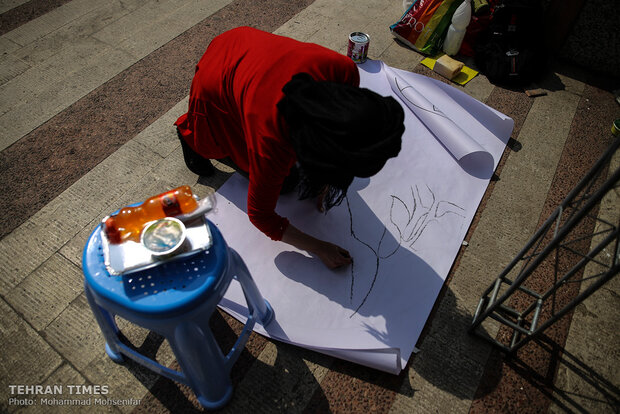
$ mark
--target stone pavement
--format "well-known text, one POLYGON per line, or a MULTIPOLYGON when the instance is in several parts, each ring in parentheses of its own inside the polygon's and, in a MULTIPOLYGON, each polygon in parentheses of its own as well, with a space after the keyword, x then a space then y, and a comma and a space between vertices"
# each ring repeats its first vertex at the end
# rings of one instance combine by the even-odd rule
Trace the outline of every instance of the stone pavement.
MULTIPOLYGON (((0 412, 200 412, 191 390, 132 364, 116 365, 104 353, 103 340, 88 307, 82 290, 81 251, 87 237, 102 217, 118 207, 183 184, 189 184, 200 197, 219 187, 233 171, 219 162, 217 175, 199 178, 186 169, 172 123, 185 109, 194 66, 212 38, 224 31, 244 24, 345 52, 348 33, 359 30, 371 34, 370 57, 399 68, 438 77, 418 63, 424 57, 395 43, 387 27, 402 15, 402 2, 394 0, 263 0, 126 0, 122 1, 68 0, 16 0, 0 2, 0 181, 2 186, 0 240, 0 412), (125 401, 96 406, 41 406, 39 398, 92 398, 103 385, 109 391, 100 398, 125 401), (62 394, 42 395, 18 386, 64 385, 62 394), (23 406, 26 399, 34 399, 36 406, 23 406)), ((483 75, 475 78, 462 90, 516 120, 512 139, 482 202, 472 226, 417 346, 422 350, 398 377, 252 335, 232 373, 236 393, 225 412, 364 412, 407 413, 482 412, 616 412, 620 411, 618 333, 619 279, 612 280, 557 325, 551 351, 540 344, 530 344, 512 360, 467 331, 481 294, 611 141, 610 127, 620 110, 610 91, 620 86, 567 64, 557 63, 540 85, 548 95, 530 99, 522 92, 493 86, 483 75)), ((165 341, 120 320, 122 332, 165 365, 177 367, 165 341)), ((213 317, 214 329, 228 341, 240 325, 223 313, 213 317)), ((599 212, 613 222, 619 222, 618 193, 614 193, 599 212)), ((498 327, 490 326, 488 334, 498 335, 498 327)))

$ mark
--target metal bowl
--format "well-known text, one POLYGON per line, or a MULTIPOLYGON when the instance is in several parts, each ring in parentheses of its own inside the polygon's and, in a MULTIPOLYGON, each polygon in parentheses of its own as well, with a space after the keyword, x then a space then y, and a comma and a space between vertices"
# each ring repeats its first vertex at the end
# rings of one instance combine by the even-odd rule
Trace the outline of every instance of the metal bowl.
POLYGON ((181 252, 184 243, 186 239, 186 228, 182 221, 172 217, 166 217, 146 224, 141 235, 141 243, 155 258, 165 258, 181 252))

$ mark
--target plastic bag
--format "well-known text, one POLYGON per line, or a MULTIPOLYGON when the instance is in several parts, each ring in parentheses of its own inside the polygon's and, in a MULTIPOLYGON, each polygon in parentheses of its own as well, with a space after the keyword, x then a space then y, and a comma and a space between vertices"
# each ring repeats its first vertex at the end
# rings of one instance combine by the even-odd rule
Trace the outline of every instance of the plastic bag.
POLYGON ((398 22, 390 26, 390 30, 395 37, 410 47, 426 55, 433 55, 437 53, 441 50, 445 36, 453 15, 457 7, 461 4, 463 0, 415 0, 409 8, 403 15, 398 22))

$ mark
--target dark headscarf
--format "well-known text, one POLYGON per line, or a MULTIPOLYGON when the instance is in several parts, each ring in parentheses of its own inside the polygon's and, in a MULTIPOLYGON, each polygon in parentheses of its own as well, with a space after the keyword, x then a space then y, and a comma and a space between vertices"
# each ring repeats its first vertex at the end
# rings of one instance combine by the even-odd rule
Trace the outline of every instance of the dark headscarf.
POLYGON ((278 108, 289 126, 291 141, 301 168, 300 198, 315 196, 328 184, 332 189, 326 196, 326 203, 328 208, 341 202, 354 177, 369 177, 379 172, 389 158, 397 156, 401 147, 401 138, 404 131, 404 113, 400 104, 393 97, 384 97, 368 89, 327 81, 316 82, 307 72, 295 75, 283 88, 285 96, 278 104, 278 108))

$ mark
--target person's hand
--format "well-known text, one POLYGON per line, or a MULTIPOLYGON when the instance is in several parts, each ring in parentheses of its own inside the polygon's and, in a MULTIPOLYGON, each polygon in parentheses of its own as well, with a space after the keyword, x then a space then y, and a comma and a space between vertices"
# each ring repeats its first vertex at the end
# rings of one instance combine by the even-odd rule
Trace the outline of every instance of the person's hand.
POLYGON ((315 251, 316 254, 321 260, 328 268, 333 269, 353 263, 352 262, 352 258, 348 251, 334 244, 327 242, 322 241, 318 247, 315 251))
POLYGON ((353 263, 349 252, 332 243, 321 240, 302 232, 290 223, 283 234, 282 241, 291 245, 301 250, 304 250, 319 258, 328 268, 333 269, 353 263))

